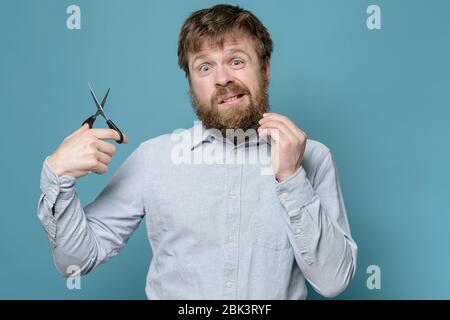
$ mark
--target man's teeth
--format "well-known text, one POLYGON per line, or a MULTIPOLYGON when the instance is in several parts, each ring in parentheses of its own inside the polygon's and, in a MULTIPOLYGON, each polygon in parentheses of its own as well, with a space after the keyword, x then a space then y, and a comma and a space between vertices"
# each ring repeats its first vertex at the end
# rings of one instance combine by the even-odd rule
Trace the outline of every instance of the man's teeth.
POLYGON ((238 98, 238 95, 231 97, 222 101, 222 103, 223 103, 227 102, 232 101, 238 98))

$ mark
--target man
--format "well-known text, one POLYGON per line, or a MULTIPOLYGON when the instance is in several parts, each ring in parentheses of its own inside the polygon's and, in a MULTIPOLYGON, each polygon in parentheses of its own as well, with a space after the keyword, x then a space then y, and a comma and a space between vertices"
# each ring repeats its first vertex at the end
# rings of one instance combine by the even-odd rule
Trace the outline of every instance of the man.
POLYGON ((75 191, 75 180, 92 172, 105 173, 115 151, 114 145, 104 140, 120 138, 116 132, 108 129, 90 129, 85 125, 67 137, 52 155, 45 159, 41 179, 42 194, 39 203, 38 214, 47 232, 58 271, 68 277, 68 266, 78 265, 84 275, 118 253, 144 217, 153 254, 147 279, 146 292, 149 299, 305 299, 307 294, 305 279, 321 294, 327 297, 334 297, 346 288, 355 272, 357 247, 351 236, 337 174, 330 150, 322 144, 307 138, 305 133, 287 117, 269 112, 267 89, 270 77, 271 38, 265 27, 253 14, 236 6, 217 5, 194 13, 185 22, 180 32, 178 54, 180 67, 185 71, 190 85, 193 106, 201 122, 188 130, 160 136, 142 143, 128 158, 94 202, 83 208, 75 191), (264 167, 268 162, 271 174, 264 167), (246 157, 260 160, 251 162, 246 157))

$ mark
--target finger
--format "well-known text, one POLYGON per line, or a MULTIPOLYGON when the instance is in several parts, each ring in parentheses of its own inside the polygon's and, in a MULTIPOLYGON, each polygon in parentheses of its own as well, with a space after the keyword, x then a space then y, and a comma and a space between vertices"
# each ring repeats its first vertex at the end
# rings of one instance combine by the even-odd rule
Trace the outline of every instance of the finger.
POLYGON ((109 165, 111 163, 112 159, 113 158, 109 155, 105 153, 99 152, 96 153, 96 154, 98 161, 106 165, 109 165))
POLYGON ((92 134, 99 139, 104 140, 113 140, 120 141, 120 136, 118 132, 112 129, 90 129, 92 134))
POLYGON ((265 128, 257 131, 264 137, 268 136, 276 143, 278 143, 280 139, 280 130, 276 128, 265 128))
POLYGON ((284 123, 292 132, 294 134, 298 137, 301 138, 304 133, 301 129, 296 126, 288 117, 275 113, 265 113, 263 118, 262 119, 262 123, 269 120, 274 119, 275 119, 284 123))
POLYGON ((258 129, 258 131, 263 138, 265 137, 269 137, 273 140, 278 143, 278 142, 287 140, 287 138, 285 138, 285 133, 282 132, 279 128, 275 127, 263 127, 265 128, 258 129))
POLYGON ((304 132, 293 123, 288 117, 275 113, 265 113, 262 119, 262 123, 269 120, 274 119, 278 120, 284 123, 292 132, 294 134, 299 138, 303 138, 304 132))
POLYGON ((258 130, 261 129, 270 128, 279 129, 281 133, 282 133, 288 137, 293 138, 291 137, 296 137, 291 131, 283 122, 275 120, 271 120, 262 124, 258 129, 258 130))
POLYGON ((111 143, 106 142, 102 140, 97 140, 97 148, 100 152, 108 154, 110 156, 114 155, 114 154, 116 151, 116 147, 111 143))
POLYGON ((98 174, 102 174, 108 171, 108 166, 103 163, 99 161, 96 165, 92 170, 92 172, 94 172, 98 174))
POLYGON ((76 132, 85 131, 89 129, 90 129, 89 125, 90 124, 86 123, 84 124, 79 128, 74 132, 76 132))
POLYGON ((85 131, 89 129, 89 125, 88 123, 84 123, 84 124, 72 133, 73 134, 79 132, 85 131))
POLYGON ((79 133, 81 133, 88 130, 89 129, 89 125, 87 123, 83 125, 79 128, 73 132, 68 136, 67 135, 67 139, 79 133))

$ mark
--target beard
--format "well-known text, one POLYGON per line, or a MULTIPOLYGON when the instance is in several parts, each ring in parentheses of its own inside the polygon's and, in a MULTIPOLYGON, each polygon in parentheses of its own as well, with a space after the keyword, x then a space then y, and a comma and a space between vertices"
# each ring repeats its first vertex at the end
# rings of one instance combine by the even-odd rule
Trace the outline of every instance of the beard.
POLYGON ((264 113, 269 111, 268 96, 267 86, 262 80, 260 76, 256 92, 252 95, 247 87, 238 83, 232 82, 225 86, 218 88, 211 98, 209 104, 200 102, 192 88, 190 90, 191 100, 195 113, 206 129, 216 129, 220 131, 225 138, 227 129, 236 130, 241 128, 244 132, 249 129, 253 129, 256 131, 259 126, 259 121, 263 116, 264 113), (231 93, 244 93, 248 99, 244 99, 239 105, 232 106, 219 111, 219 99, 231 93))

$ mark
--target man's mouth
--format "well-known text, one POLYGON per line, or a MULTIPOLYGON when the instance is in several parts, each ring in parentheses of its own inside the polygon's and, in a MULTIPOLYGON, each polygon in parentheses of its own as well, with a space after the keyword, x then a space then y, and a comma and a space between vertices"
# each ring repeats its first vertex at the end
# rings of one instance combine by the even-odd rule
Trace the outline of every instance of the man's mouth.
POLYGON ((238 94, 231 94, 224 97, 219 100, 219 105, 222 106, 232 106, 237 104, 240 103, 245 95, 245 93, 240 93, 238 94))

